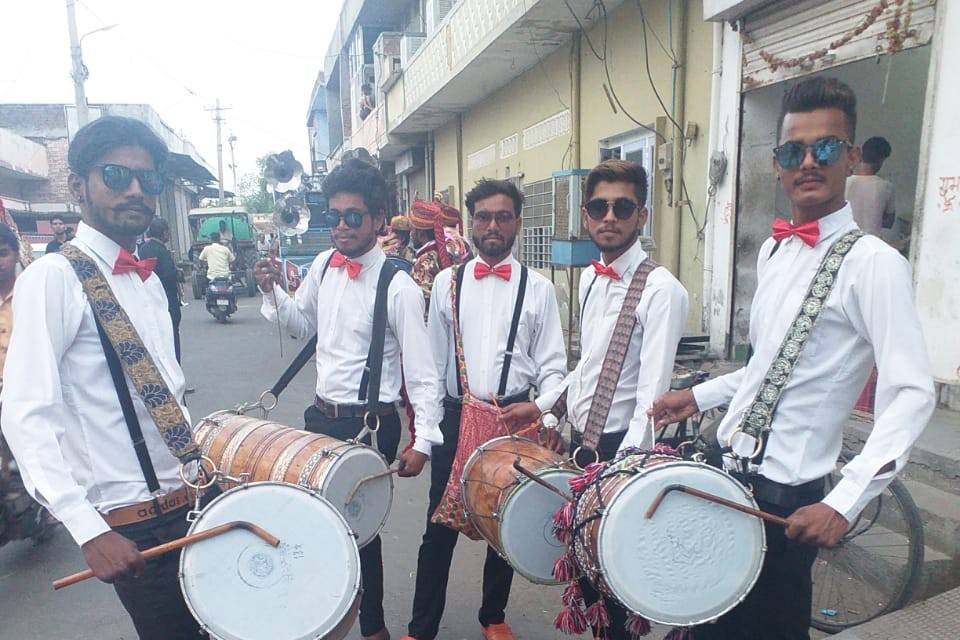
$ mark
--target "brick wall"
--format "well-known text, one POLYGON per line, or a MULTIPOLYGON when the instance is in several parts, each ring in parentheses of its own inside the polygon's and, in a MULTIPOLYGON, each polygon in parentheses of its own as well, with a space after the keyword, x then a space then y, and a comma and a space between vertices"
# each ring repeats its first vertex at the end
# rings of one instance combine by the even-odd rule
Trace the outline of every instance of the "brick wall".
POLYGON ((69 143, 66 137, 60 138, 30 138, 34 141, 46 147, 49 170, 48 180, 31 183, 23 189, 24 198, 33 202, 66 203, 71 201, 67 183, 69 172, 67 161, 67 155, 69 143))

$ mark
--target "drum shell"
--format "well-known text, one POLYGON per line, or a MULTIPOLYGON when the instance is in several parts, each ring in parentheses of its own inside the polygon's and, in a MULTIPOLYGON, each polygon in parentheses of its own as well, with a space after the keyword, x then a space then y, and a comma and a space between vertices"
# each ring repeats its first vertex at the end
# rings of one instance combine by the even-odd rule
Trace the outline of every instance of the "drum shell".
MULTIPOLYGON (((510 558, 505 554, 501 533, 504 508, 514 493, 524 484, 532 482, 513 467, 514 462, 518 461, 527 469, 535 473, 567 467, 565 458, 531 440, 515 436, 505 436, 488 441, 468 458, 461 477, 462 493, 466 510, 474 525, 488 543, 509 562, 510 558)), ((554 580, 546 581, 524 574, 531 581, 548 584, 557 584, 554 580)))
MULTIPOLYGON (((326 486, 344 455, 359 448, 376 454, 382 462, 382 471, 389 467, 380 452, 363 444, 346 442, 328 436, 295 429, 279 423, 222 410, 204 418, 195 430, 195 437, 204 455, 209 457, 223 474, 251 482, 275 481, 296 484, 325 493, 326 486)), ((362 535, 358 542, 361 547, 368 543, 386 522, 388 509, 374 535, 362 535)), ((376 480, 389 483, 391 497, 393 490, 392 477, 376 480)), ((228 489, 233 483, 221 483, 221 488, 228 489)))

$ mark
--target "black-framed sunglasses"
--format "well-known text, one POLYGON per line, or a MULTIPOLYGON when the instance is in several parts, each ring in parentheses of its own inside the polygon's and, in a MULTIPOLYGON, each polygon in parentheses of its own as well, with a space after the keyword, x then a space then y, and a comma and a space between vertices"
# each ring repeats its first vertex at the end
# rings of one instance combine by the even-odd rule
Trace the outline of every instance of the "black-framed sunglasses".
POLYGON ((600 198, 595 198, 586 203, 584 207, 588 216, 592 219, 597 221, 602 220, 610 209, 612 207, 614 215, 618 220, 628 220, 639 209, 639 205, 634 201, 628 198, 622 197, 610 201, 600 198))
POLYGON ((323 213, 322 218, 325 225, 331 229, 338 227, 341 219, 349 228, 356 229, 360 227, 363 223, 363 217, 366 212, 356 209, 348 209, 342 213, 335 209, 330 209, 323 213))
POLYGON ((163 190, 164 184, 161 172, 153 169, 133 169, 123 165, 107 163, 107 164, 96 165, 101 171, 101 177, 103 182, 110 190, 123 191, 129 187, 135 176, 139 182, 142 192, 152 195, 159 195, 163 190))
POLYGON ((774 148, 773 153, 776 160, 780 167, 784 169, 795 169, 802 164, 808 150, 812 151, 815 162, 822 166, 829 166, 835 164, 840 158, 844 148, 853 146, 850 141, 834 136, 827 136, 816 140, 813 144, 809 145, 796 141, 790 141, 774 148))
POLYGON ((482 211, 478 211, 473 214, 472 218, 475 224, 479 224, 483 226, 488 226, 494 219, 500 225, 508 224, 516 220, 517 216, 511 211, 502 210, 496 212, 482 211))

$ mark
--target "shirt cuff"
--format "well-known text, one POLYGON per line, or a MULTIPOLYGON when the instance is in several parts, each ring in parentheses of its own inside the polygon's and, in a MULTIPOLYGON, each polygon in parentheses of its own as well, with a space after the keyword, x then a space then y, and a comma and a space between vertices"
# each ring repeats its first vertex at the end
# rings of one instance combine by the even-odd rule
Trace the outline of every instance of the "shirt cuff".
POLYGON ((852 523, 866 505, 865 494, 850 478, 844 477, 836 485, 822 501, 822 502, 836 511, 846 519, 848 523, 852 523))
POLYGON ((63 524, 78 545, 81 546, 96 537, 111 530, 101 514, 94 509, 92 505, 87 502, 53 512, 54 516, 63 524))
POLYGON ((725 392, 726 382, 718 378, 715 378, 694 386, 691 390, 697 403, 698 408, 701 412, 714 408, 723 404, 729 400, 725 392))
POLYGON ((436 445, 428 440, 421 437, 417 437, 414 442, 413 449, 425 455, 429 458, 431 457, 432 447, 436 445))

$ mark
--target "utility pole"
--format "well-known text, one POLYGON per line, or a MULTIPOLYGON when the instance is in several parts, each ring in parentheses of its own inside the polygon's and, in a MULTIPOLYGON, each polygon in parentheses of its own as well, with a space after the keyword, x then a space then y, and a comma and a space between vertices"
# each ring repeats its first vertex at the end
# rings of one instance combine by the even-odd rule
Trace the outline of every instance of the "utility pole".
POLYGON ((220 99, 217 98, 215 107, 205 109, 208 111, 214 111, 216 115, 212 118, 216 122, 217 132, 217 147, 219 192, 218 201, 218 206, 223 206, 224 202, 223 173, 223 157, 221 123, 223 122, 222 111, 229 110, 229 108, 222 108, 220 105, 220 99))
POLYGON ((78 127, 84 126, 89 120, 88 108, 84 85, 87 73, 82 61, 80 41, 77 30, 75 11, 75 0, 66 0, 72 64, 72 71, 71 76, 74 83, 75 99, 78 121, 78 127))
POLYGON ((236 197, 237 188, 238 188, 235 158, 235 143, 237 139, 235 135, 232 132, 228 138, 228 143, 230 147, 230 154, 233 182, 233 190, 236 197))

